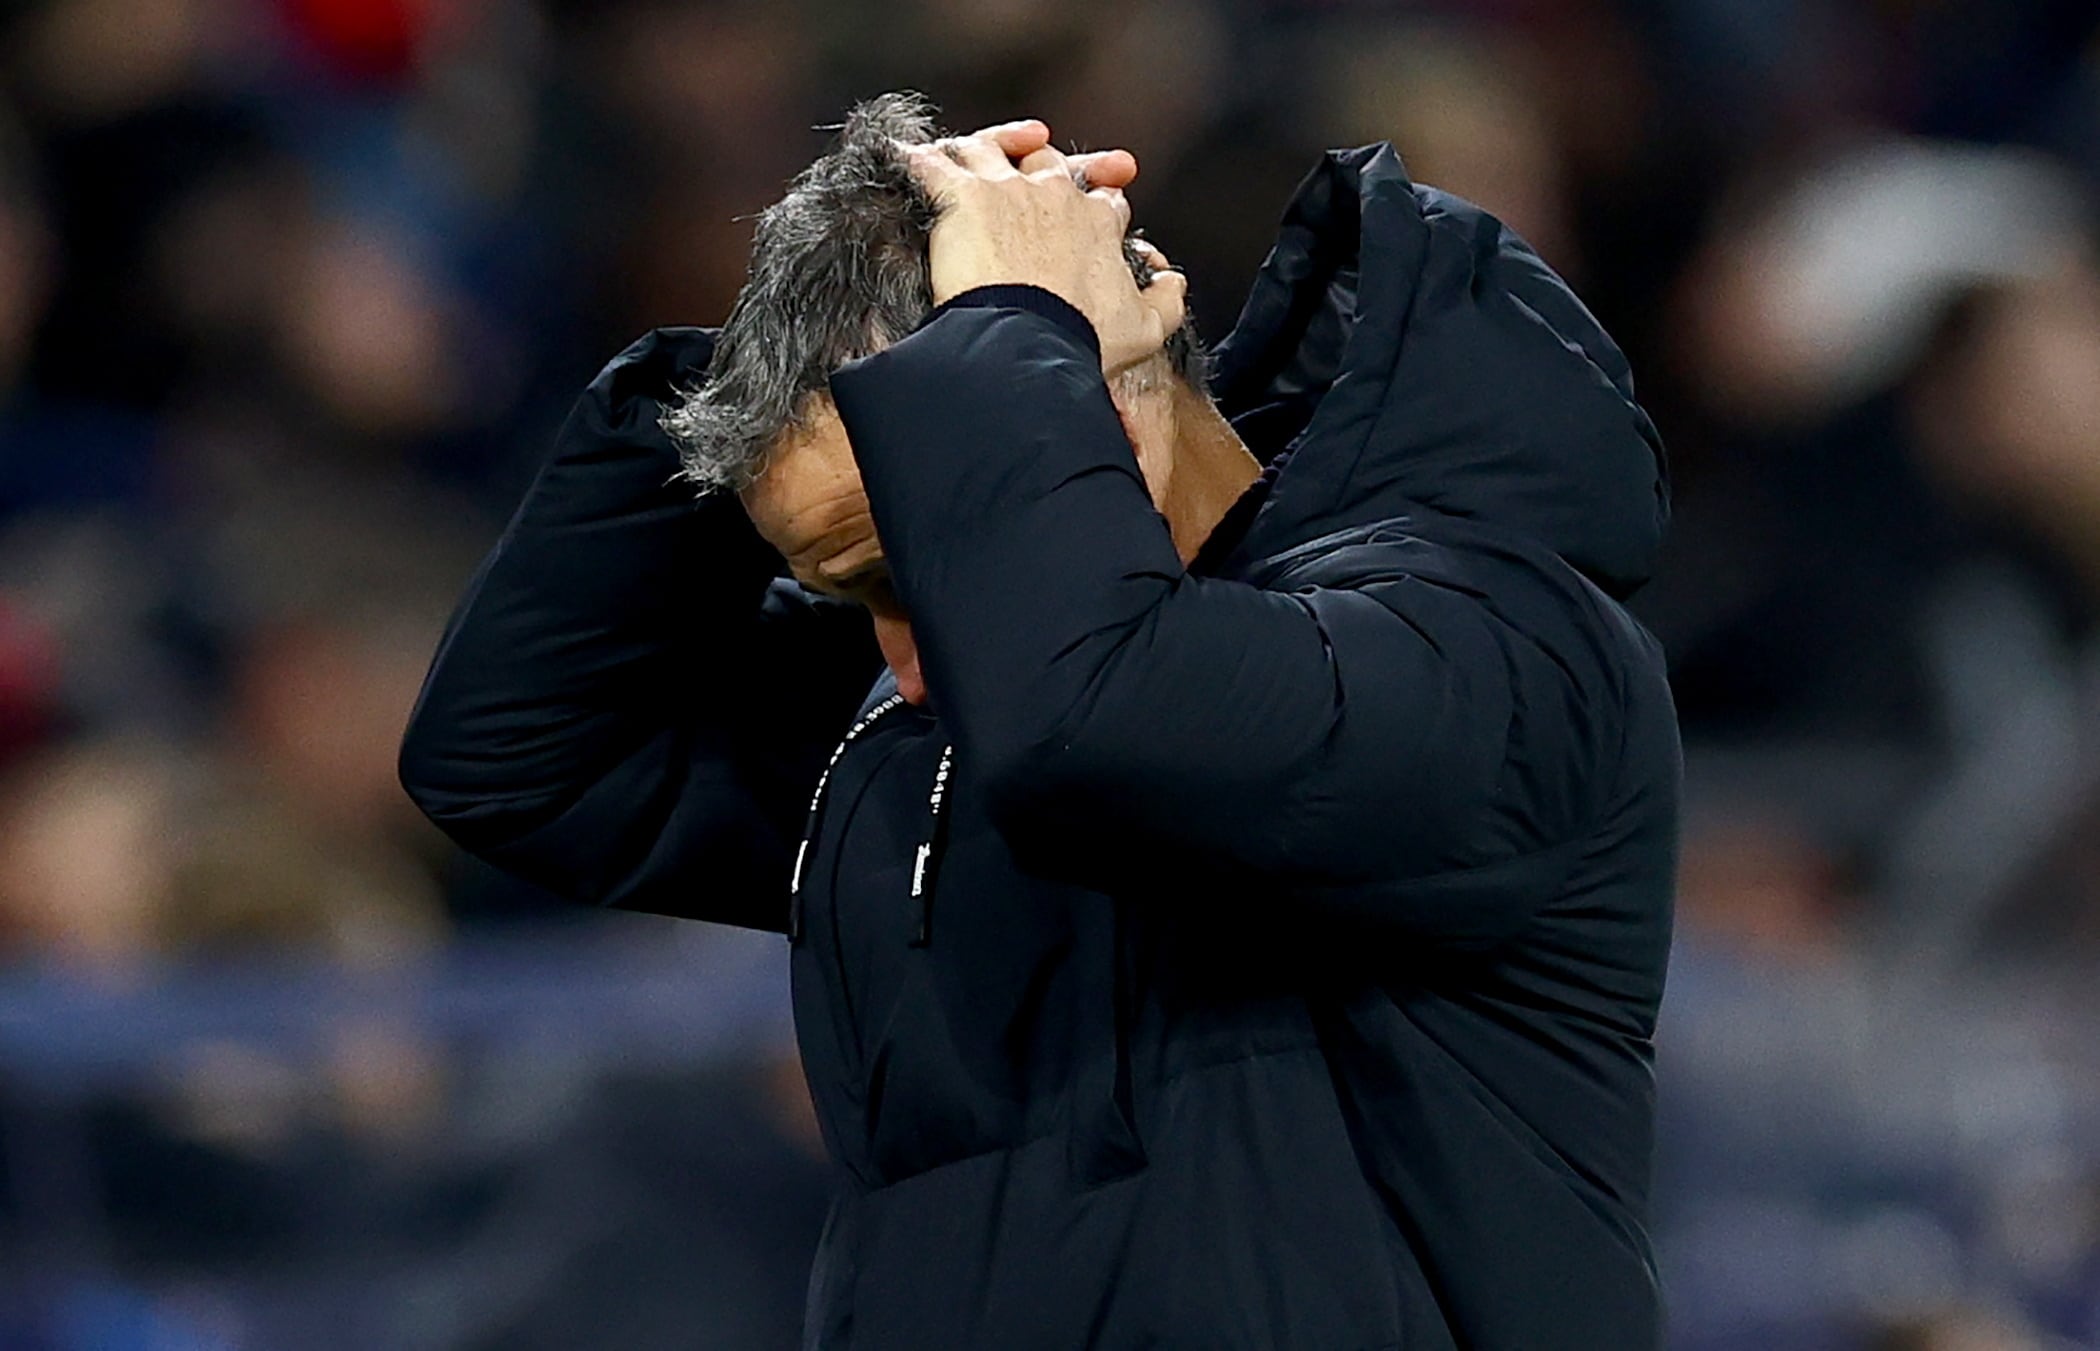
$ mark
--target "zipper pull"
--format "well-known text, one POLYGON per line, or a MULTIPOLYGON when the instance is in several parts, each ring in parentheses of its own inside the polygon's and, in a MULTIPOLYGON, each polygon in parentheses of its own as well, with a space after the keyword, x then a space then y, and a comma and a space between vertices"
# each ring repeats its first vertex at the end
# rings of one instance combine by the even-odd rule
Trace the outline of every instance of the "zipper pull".
POLYGON ((929 801, 930 820, 927 836, 917 847, 913 861, 910 898, 917 903, 917 920, 911 946, 924 947, 930 943, 933 890, 939 849, 944 841, 947 787, 952 773, 954 748, 952 743, 943 747, 929 801))

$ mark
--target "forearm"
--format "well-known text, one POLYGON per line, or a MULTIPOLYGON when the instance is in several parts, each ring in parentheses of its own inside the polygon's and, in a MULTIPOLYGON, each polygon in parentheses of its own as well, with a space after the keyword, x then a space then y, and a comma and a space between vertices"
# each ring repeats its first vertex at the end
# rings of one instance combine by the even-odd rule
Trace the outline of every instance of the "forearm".
POLYGON ((704 365, 710 345, 704 334, 653 334, 610 365, 578 402, 549 457, 507 529, 473 579, 440 645, 403 747, 403 779, 436 818, 458 818, 470 831, 501 816, 528 827, 537 801, 563 793, 594 760, 608 760, 644 721, 667 711, 670 691, 700 675, 695 644, 703 632, 722 637, 751 625, 775 563, 732 502, 698 502, 677 478, 677 453, 653 421, 660 404, 651 392, 704 365))
POLYGON ((1415 879, 1509 860, 1559 842, 1567 813, 1558 799, 1517 805, 1532 784, 1509 778, 1512 753, 1538 755, 1527 776, 1588 752, 1575 744, 1528 743, 1520 710, 1571 698, 1557 661, 1511 639, 1465 591, 1408 578, 1390 548, 1367 577, 1277 591, 1186 573, 1152 504, 1089 350, 1039 317, 1010 311, 951 313, 887 351, 833 380, 936 703, 955 734, 961 773, 976 776, 1010 841, 1036 866, 1096 884, 1128 879, 1136 868, 1221 868, 1266 882, 1301 908, 1406 931, 1482 937, 1506 932, 1523 918, 1413 885, 1415 879))
POLYGON ((790 589, 768 589, 780 560, 759 539, 733 497, 695 498, 656 419, 674 384, 695 377, 708 352, 706 336, 689 330, 655 335, 625 352, 587 391, 505 534, 477 573, 440 646, 401 750, 401 777, 412 798, 464 848, 571 899, 771 927, 778 922, 796 813, 820 736, 800 736, 800 721, 823 725, 830 704, 846 706, 867 671, 848 629, 790 589))
MULTIPOLYGON (((1194 847, 1232 835, 1248 808, 1315 769, 1334 719, 1334 682, 1315 617, 1294 598, 1188 576, 1148 493, 1091 353, 1067 327, 1010 309, 971 309, 946 314, 916 337, 834 380, 903 603, 911 615, 931 688, 970 766, 1012 817, 1056 820, 1077 812, 1070 838, 1129 831, 1194 847)), ((1259 850, 1261 834, 1241 834, 1236 847, 1259 850)))

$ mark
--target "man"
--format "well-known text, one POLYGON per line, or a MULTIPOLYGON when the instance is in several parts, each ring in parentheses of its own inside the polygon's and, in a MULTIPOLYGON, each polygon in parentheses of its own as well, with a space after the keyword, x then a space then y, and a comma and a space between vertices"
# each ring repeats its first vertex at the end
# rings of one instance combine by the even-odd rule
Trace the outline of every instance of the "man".
POLYGON ((804 1063, 841 1186, 810 1283, 811 1347, 1626 1348, 1658 1343, 1657 1298, 1644 1222, 1651 1142, 1650 1040, 1668 946, 1679 752, 1658 649, 1617 603, 1646 576, 1666 515, 1661 450, 1616 348, 1554 274, 1490 215, 1408 179, 1389 146, 1329 155, 1302 186, 1206 392, 1184 357, 1180 277, 1140 247, 1142 288, 1124 265, 1126 154, 1065 159, 1031 121, 936 145, 923 107, 895 97, 856 109, 836 146, 759 223, 749 282, 721 335, 669 330, 632 347, 595 382, 445 638, 402 756, 409 791, 467 849, 581 899, 787 931, 804 1063), (869 693, 865 621, 837 596, 864 603, 889 669, 869 693))

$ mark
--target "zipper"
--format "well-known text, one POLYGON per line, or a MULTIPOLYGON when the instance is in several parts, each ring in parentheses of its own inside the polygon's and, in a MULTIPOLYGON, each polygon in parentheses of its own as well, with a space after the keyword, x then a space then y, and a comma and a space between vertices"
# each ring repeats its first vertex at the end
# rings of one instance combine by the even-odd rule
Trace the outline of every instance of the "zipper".
MULTIPOLYGON (((945 835, 947 791, 953 771, 954 745, 943 746, 929 798, 927 831, 914 852, 909 895, 918 912, 910 944, 922 947, 930 942, 934 880, 945 835)), ((806 866, 821 824, 821 814, 833 773, 849 747, 875 724, 905 703, 901 694, 892 694, 867 711, 851 726, 832 753, 813 791, 804 832, 796 853, 791 879, 788 935, 791 942, 800 940, 804 925, 803 885, 806 866)))
MULTIPOLYGON (((1079 947, 1103 951, 1103 963, 1081 962, 1081 970, 1097 972, 1094 981, 1083 981, 1080 997, 1083 1012, 1077 1040, 1087 1051, 1070 1084, 1075 1125, 1067 1140, 1067 1168, 1084 1190, 1127 1176, 1147 1166, 1147 1154, 1136 1128, 1129 1055, 1124 1039, 1124 942, 1121 917, 1111 904, 1082 921, 1079 947)), ((950 784, 954 776, 954 744, 942 748, 927 803, 927 828, 913 855, 908 893, 917 911, 909 946, 925 948, 930 942, 934 892, 945 839, 950 784)), ((894 693, 872 707, 851 726, 829 758, 812 794, 805 830, 797 850, 791 880, 789 939, 798 942, 803 934, 805 869, 816 842, 831 776, 849 747, 881 720, 905 704, 902 696, 894 693)))
POLYGON ((911 946, 923 947, 930 943, 934 876, 945 834, 945 806, 948 783, 952 772, 954 747, 952 743, 944 745, 929 799, 929 823, 925 839, 917 846, 914 857, 910 896, 917 904, 917 923, 911 946))
POLYGON ((825 795, 835 768, 851 744, 882 718, 905 703, 902 694, 892 694, 862 715, 848 730, 831 755, 814 788, 803 835, 797 850, 791 877, 788 935, 791 942, 799 941, 802 935, 804 912, 802 889, 807 859, 818 831, 825 795))

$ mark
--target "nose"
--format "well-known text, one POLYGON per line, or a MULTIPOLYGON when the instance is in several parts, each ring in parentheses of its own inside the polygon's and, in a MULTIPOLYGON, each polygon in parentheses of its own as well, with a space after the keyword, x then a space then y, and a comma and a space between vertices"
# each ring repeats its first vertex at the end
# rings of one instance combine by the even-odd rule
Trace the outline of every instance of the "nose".
POLYGON ((920 668, 919 658, 909 622, 901 618, 876 615, 873 619, 876 640, 885 660, 897 681, 899 694, 910 704, 922 708, 927 703, 927 690, 920 668))

